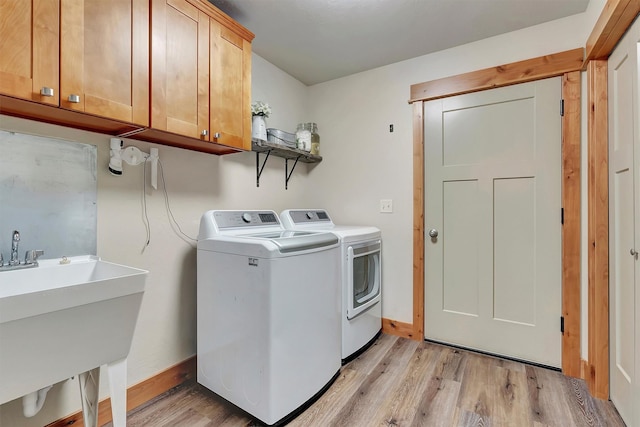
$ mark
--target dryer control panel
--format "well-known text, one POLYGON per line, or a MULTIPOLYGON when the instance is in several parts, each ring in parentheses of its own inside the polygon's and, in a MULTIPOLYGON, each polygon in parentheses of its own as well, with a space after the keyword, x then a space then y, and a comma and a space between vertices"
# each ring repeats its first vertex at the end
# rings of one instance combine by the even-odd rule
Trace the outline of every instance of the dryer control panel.
POLYGON ((328 214, 325 210, 289 210, 288 214, 294 224, 298 225, 301 224, 316 223, 320 223, 331 224, 332 222, 328 214))

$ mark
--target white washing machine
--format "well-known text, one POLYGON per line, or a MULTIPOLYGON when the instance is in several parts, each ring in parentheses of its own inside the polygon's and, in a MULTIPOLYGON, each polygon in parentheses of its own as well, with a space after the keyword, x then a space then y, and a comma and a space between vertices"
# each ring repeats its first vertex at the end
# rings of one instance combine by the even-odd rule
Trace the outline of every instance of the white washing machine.
POLYGON ((197 379, 199 383, 266 424, 273 425, 287 422, 320 396, 337 377, 341 366, 339 260, 339 239, 330 232, 286 231, 273 211, 207 211, 201 219, 197 248, 197 379))
POLYGON ((344 364, 358 355, 374 342, 381 332, 382 323, 381 302, 381 233, 378 228, 367 226, 345 226, 335 225, 326 211, 322 209, 290 209, 282 212, 280 218, 285 228, 293 230, 329 231, 338 236, 341 242, 341 260, 340 264, 342 287, 342 358, 344 364))

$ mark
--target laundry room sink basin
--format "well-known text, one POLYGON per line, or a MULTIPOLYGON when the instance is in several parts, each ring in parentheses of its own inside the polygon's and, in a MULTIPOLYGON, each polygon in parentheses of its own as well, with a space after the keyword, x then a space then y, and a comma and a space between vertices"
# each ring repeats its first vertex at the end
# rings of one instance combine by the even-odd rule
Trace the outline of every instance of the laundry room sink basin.
POLYGON ((20 270, 0 271, 0 389, 0 404, 81 373, 124 358, 128 355, 144 289, 147 271, 104 261, 94 256, 79 256, 61 260, 41 260, 38 267, 20 270))

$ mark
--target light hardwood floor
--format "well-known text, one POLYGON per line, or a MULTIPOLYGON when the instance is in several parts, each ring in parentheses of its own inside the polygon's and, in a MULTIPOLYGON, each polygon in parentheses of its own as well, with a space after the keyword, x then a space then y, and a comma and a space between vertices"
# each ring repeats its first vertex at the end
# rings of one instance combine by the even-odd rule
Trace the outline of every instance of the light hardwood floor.
MULTIPOLYGON (((495 426, 533 427, 554 426, 625 426, 611 403, 590 397, 584 381, 566 377, 555 371, 430 343, 414 341, 383 334, 376 343, 358 358, 343 366, 339 377, 320 399, 290 423, 290 427, 315 426, 495 426)), ((128 414, 127 426, 179 427, 222 426, 260 426, 258 422, 195 382, 189 382, 173 389, 128 414)))

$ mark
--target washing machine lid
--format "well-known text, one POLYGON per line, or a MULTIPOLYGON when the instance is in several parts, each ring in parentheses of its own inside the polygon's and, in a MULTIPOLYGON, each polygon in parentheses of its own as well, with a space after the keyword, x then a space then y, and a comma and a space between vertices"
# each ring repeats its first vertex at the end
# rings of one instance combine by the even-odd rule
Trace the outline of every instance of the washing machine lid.
POLYGON ((199 239, 197 245, 198 250, 257 257, 262 258, 270 258, 295 255, 334 248, 339 246, 339 240, 337 236, 328 232, 295 231, 287 230, 281 230, 246 234, 221 234, 205 239, 199 239))
POLYGON ((328 246, 333 246, 339 242, 338 238, 333 233, 323 232, 299 231, 285 230, 287 231, 275 231, 244 235, 238 235, 237 237, 243 239, 264 240, 273 243, 278 249, 279 253, 287 253, 305 251, 312 249, 316 249, 328 246))
POLYGON ((335 225, 325 209, 289 209, 283 211, 280 215, 280 220, 285 228, 293 230, 302 230, 329 231, 335 234, 344 242, 351 242, 377 239, 381 239, 381 230, 372 226, 367 226, 335 225))

